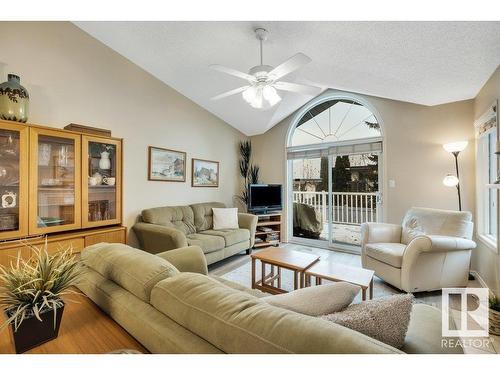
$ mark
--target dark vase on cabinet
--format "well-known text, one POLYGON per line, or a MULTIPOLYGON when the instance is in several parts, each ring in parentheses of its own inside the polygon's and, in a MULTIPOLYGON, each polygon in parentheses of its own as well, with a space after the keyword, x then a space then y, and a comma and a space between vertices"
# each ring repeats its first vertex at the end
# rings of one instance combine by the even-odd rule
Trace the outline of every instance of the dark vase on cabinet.
POLYGON ((20 77, 10 73, 7 81, 0 84, 0 117, 1 119, 25 123, 27 122, 29 109, 29 95, 27 91, 20 83, 20 77))

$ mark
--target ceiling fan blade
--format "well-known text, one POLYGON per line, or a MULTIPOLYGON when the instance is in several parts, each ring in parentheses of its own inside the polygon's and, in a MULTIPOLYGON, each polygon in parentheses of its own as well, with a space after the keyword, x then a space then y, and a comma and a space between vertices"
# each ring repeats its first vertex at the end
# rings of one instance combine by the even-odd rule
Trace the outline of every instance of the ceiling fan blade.
POLYGON ((240 87, 226 92, 211 98, 211 100, 217 100, 233 95, 240 93, 244 91, 251 86, 247 85, 247 86, 240 87))
POLYGON ((274 80, 277 80, 300 68, 308 63, 312 61, 309 57, 302 53, 298 53, 293 56, 269 72, 269 75, 273 77, 274 80))
POLYGON ((253 76, 249 74, 241 72, 237 70, 220 65, 210 65, 210 68, 214 70, 241 78, 246 80, 250 82, 255 82, 256 78, 253 76))
POLYGON ((281 82, 276 82, 272 85, 278 90, 287 91, 299 93, 307 95, 317 95, 321 91, 320 87, 306 85, 280 81, 281 82))

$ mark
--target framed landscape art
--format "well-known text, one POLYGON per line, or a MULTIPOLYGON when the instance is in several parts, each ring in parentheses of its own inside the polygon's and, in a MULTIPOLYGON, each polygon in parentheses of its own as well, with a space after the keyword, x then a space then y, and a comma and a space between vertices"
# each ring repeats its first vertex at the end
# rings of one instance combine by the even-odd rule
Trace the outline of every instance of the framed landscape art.
POLYGON ((215 161, 205 160, 192 158, 192 187, 219 187, 219 162, 215 161))
POLYGON ((181 151, 166 149, 158 147, 149 146, 148 180, 153 181, 161 181, 182 182, 186 182, 186 153, 181 151))

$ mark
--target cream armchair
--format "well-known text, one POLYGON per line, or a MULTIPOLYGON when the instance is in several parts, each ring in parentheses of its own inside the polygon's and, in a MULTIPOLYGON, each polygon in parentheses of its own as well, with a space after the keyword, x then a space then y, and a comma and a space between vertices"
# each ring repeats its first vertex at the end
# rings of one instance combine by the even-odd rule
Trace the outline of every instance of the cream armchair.
POLYGON ((361 225, 362 241, 362 264, 364 268, 375 270, 376 275, 397 288, 409 292, 416 292, 437 290, 448 287, 465 287, 468 279, 471 251, 476 247, 476 243, 471 240, 473 231, 472 214, 468 212, 449 211, 425 208, 411 208, 406 214, 401 225, 378 223, 365 223, 361 225))

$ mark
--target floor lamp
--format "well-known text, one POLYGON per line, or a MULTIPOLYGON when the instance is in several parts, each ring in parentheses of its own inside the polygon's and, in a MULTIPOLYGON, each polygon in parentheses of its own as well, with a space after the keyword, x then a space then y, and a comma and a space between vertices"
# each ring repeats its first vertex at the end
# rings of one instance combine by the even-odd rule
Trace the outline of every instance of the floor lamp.
POLYGON ((455 142, 444 144, 443 147, 445 150, 453 155, 455 159, 456 176, 449 174, 443 179, 443 183, 447 186, 456 186, 458 195, 459 207, 459 211, 463 210, 462 209, 461 200, 460 183, 459 174, 458 155, 467 147, 468 143, 467 141, 458 141, 460 142, 455 142))

